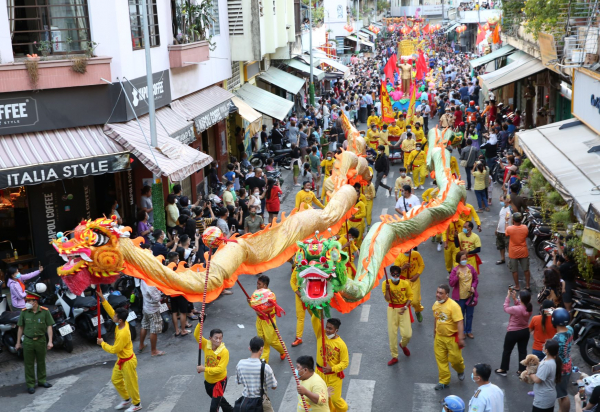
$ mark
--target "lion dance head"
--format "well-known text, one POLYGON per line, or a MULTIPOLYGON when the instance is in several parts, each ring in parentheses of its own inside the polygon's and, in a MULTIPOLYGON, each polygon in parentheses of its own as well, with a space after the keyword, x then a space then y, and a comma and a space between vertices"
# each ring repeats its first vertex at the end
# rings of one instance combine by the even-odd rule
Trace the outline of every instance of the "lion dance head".
POLYGON ((82 221, 72 233, 57 233, 57 238, 51 241, 53 246, 66 263, 57 269, 58 275, 62 277, 66 284, 73 293, 79 294, 92 284, 113 283, 117 278, 124 267, 124 258, 118 247, 118 238, 123 237, 129 237, 131 229, 118 226, 115 215, 110 218, 99 218, 95 220, 82 221), (71 238, 67 238, 69 234, 73 234, 71 238))
POLYGON ((347 279, 347 270, 348 254, 342 250, 341 244, 337 240, 318 238, 318 231, 316 237, 302 242, 297 242, 299 249, 294 258, 297 274, 297 279, 302 301, 315 315, 320 315, 320 310, 324 310, 325 316, 329 317, 330 302, 336 292, 343 288, 347 279))

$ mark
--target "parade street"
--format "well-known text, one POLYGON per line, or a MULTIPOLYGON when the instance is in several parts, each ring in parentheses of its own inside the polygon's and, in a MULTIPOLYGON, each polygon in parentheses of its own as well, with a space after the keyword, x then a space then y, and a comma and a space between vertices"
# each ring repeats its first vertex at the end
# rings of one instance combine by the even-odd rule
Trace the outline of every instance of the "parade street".
MULTIPOLYGON (((480 362, 488 363, 494 368, 499 367, 508 316, 502 310, 507 288, 513 279, 505 265, 494 265, 499 256, 494 246, 494 232, 497 222, 499 187, 495 185, 493 206, 490 212, 481 213, 482 266, 479 286, 480 300, 475 309, 473 328, 474 339, 467 339, 463 352, 466 368, 466 379, 460 383, 454 370, 449 390, 433 391, 438 379, 433 349, 433 318, 431 310, 437 285, 448 282, 442 254, 430 240, 418 247, 426 266, 422 278, 423 323, 413 323, 413 336, 409 346, 412 356, 406 357, 400 352, 399 363, 390 367, 385 363, 390 359, 386 318, 386 306, 380 286, 374 288, 368 301, 349 314, 339 315, 332 309, 332 316, 339 316, 342 323, 339 333, 348 345, 350 364, 344 380, 343 395, 352 411, 399 411, 432 412, 441 410, 440 400, 451 393, 469 400, 477 388, 470 378, 472 366, 480 362)), ((202 375, 196 373, 198 345, 192 336, 174 338, 172 326, 167 333, 159 336, 158 348, 167 352, 166 356, 151 358, 149 351, 138 355, 139 338, 133 342, 139 361, 138 371, 141 397, 145 410, 165 412, 181 410, 209 411, 209 399, 204 390, 202 375)), ((79 411, 93 412, 111 410, 119 398, 110 380, 113 359, 107 363, 83 367, 58 376, 49 369, 49 380, 54 386, 49 389, 38 388, 34 396, 26 394, 23 383, 1 388, 2 410, 30 412, 79 411)), ((208 306, 204 336, 215 327, 224 331, 224 342, 230 353, 228 372, 229 380, 225 396, 232 405, 241 394, 242 386, 235 383, 235 366, 239 360, 249 356, 248 343, 256 334, 254 311, 249 308, 241 290, 236 285, 233 295, 222 297, 208 306)), ((316 340, 308 316, 304 328, 304 343, 291 349, 296 323, 293 294, 289 284, 291 266, 287 263, 266 273, 271 279, 270 288, 276 293, 278 302, 287 314, 276 320, 293 360, 304 354, 315 356, 316 340)), ((277 352, 272 349, 270 363, 278 382, 278 389, 269 391, 275 410, 281 412, 296 411, 297 399, 296 387, 287 361, 280 361, 277 352)), ((491 381, 505 391, 505 412, 530 411, 532 398, 526 394, 533 387, 519 381, 514 372, 517 368, 516 350, 511 357, 510 369, 507 378, 492 374, 491 381)), ((386 190, 380 189, 373 208, 373 220, 377 222, 379 215, 394 212, 394 199, 389 197, 386 190)), ((256 276, 242 276, 241 281, 248 291, 255 290, 256 276)), ((532 277, 540 282, 539 260, 532 256, 532 277)), ((293 209, 295 190, 282 203, 282 210, 293 209)), ((387 179, 388 184, 393 184, 398 174, 398 161, 387 179)), ((285 190, 294 190, 290 175, 284 186, 285 190)), ((574 365, 583 366, 574 347, 574 365)), ((467 192, 469 203, 476 204, 474 192, 467 192)), ((534 295, 540 289, 532 284, 534 295)))

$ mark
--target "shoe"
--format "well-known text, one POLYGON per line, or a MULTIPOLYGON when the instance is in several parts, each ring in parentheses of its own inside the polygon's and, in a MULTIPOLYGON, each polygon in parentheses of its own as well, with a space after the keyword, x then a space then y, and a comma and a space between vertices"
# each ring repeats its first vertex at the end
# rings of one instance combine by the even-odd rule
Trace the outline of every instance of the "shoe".
POLYGON ((390 188, 389 190, 388 188, 389 196, 393 195, 392 194, 392 188, 390 188))
POLYGON ((496 265, 505 264, 505 260, 498 260, 497 262, 496 260, 496 265))
POLYGON ((294 347, 295 347, 303 343, 302 339, 300 338, 296 338, 294 342, 293 342, 291 346, 294 347))
POLYGON ((440 243, 438 243, 437 247, 437 251, 440 252, 442 251, 442 244, 440 243))
POLYGON ((401 349, 405 356, 409 357, 410 355, 410 351, 407 347, 403 347, 400 345, 399 345, 401 349))
POLYGON ((27 392, 30 394, 34 394, 35 392, 35 388, 33 387, 29 387, 28 389, 27 387, 27 392))
POLYGON ((398 363, 398 358, 393 358, 389 361, 388 361, 387 365, 390 366, 394 365, 394 364, 398 363))
POLYGON ((229 289, 224 289, 221 293, 221 295, 232 295, 233 293, 234 292, 229 289))
POLYGON ((423 317, 421 313, 422 312, 417 312, 416 315, 416 317, 419 323, 421 323, 423 319, 423 317))
POLYGON ((458 378, 460 381, 464 381, 465 377, 465 373, 464 372, 462 373, 458 373, 458 378))
POLYGON ((115 407, 115 410, 123 410, 131 406, 132 406, 131 399, 123 401, 115 407))
POLYGON ((302 185, 298 183, 299 184, 294 184, 295 187, 299 187, 302 185))
POLYGON ((142 409, 142 407, 141 403, 138 405, 132 405, 124 412, 133 412, 138 411, 142 409))
POLYGON ((282 360, 282 361, 286 359, 286 355, 285 353, 280 355, 280 360, 282 360))
POLYGON ((467 333, 466 336, 471 339, 474 339, 474 335, 471 333, 467 333))
POLYGON ((507 375, 507 371, 505 371, 501 369, 496 369, 495 372, 497 374, 501 376, 502 376, 506 377, 507 375))
POLYGON ((448 386, 450 385, 439 383, 435 386, 434 390, 435 389, 437 391, 442 390, 450 387, 448 386))
POLYGON ((51 386, 53 385, 47 382, 43 383, 38 383, 39 388, 40 387, 47 388, 53 387, 51 386))
POLYGON ((425 186, 421 185, 420 184, 419 189, 423 190, 425 188, 423 187, 425 186))

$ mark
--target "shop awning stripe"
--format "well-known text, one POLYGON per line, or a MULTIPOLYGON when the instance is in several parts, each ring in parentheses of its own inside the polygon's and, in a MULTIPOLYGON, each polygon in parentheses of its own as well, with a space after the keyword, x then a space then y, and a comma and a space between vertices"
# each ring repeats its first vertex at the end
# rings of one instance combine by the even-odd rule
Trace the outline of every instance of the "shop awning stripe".
POLYGON ((253 108, 259 112, 276 119, 283 120, 294 106, 293 102, 282 98, 276 95, 264 90, 250 84, 246 83, 239 89, 235 91, 235 94, 253 108))
MULTIPOLYGON (((310 75, 310 66, 295 59, 290 59, 283 62, 283 64, 300 71, 306 74, 310 75)), ((325 73, 321 70, 313 67, 313 75, 320 81, 325 77, 325 73)))
POLYGON ((47 153, 51 152, 54 156, 53 161, 58 161, 62 160, 62 158, 58 151, 56 147, 50 138, 48 131, 44 131, 40 133, 36 133, 36 136, 41 135, 42 139, 41 137, 39 140, 43 144, 48 144, 52 149, 52 151, 48 151, 47 153))
MULTIPOLYGON (((87 148, 89 151, 94 153, 94 155, 98 155, 101 153, 98 153, 95 147, 90 144, 91 142, 84 138, 83 134, 81 129, 76 129, 78 139, 75 139, 76 143, 78 141, 84 142, 83 143, 87 148)), ((71 135, 73 138, 72 134, 71 135)))
POLYGON ((527 54, 523 54, 525 55, 511 63, 495 71, 479 76, 489 90, 493 90, 527 77, 548 68, 539 60, 534 57, 527 54))
POLYGON ((35 148, 35 147, 31 138, 28 133, 25 133, 24 136, 28 146, 30 152, 36 157, 37 163, 43 163, 43 160, 35 148))
POLYGON ((23 149, 23 148, 20 143, 19 139, 12 138, 13 142, 16 148, 22 157, 26 160, 28 164, 32 164, 31 160, 29 158, 23 149))
POLYGON ((261 80, 265 82, 276 86, 289 92, 294 95, 295 95, 301 90, 305 83, 305 79, 297 77, 292 74, 286 72, 275 67, 271 66, 266 72, 261 73, 258 77, 261 80))
MULTIPOLYGON (((218 86, 213 86, 208 88, 186 96, 182 97, 170 103, 171 108, 187 121, 193 121, 201 117, 215 108, 224 103, 231 100, 234 95, 226 90, 218 86)), ((201 132, 204 130, 197 130, 197 132, 201 132)))
MULTIPOLYGON (((78 156, 82 157, 84 156, 84 152, 79 144, 77 140, 73 135, 72 130, 67 129, 66 131, 66 135, 70 140, 72 143, 78 154, 78 156)), ((94 156, 97 153, 93 153, 94 156)))

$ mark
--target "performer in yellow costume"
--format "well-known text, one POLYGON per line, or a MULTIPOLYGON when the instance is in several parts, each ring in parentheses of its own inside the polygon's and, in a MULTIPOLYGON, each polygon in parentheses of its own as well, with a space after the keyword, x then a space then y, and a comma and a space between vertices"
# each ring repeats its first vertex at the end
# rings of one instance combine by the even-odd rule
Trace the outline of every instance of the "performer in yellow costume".
POLYGON ((416 144, 415 139, 414 141, 412 133, 407 132, 407 135, 406 139, 402 141, 401 148, 404 153, 404 167, 408 170, 408 166, 410 163, 408 160, 410 154, 414 149, 415 151, 416 144))
POLYGON ((412 127, 412 133, 414 134, 416 143, 419 143, 424 144, 425 142, 425 135, 423 130, 421 126, 423 122, 416 122, 415 121, 413 129, 412 127))
POLYGON ((413 179, 415 187, 422 189, 427 175, 426 157, 426 153, 420 149, 423 147, 420 143, 417 143, 415 149, 410 154, 408 158, 408 162, 409 166, 412 166, 413 179))
MULTIPOLYGON (((264 340, 264 347, 261 359, 265 360, 267 363, 269 362, 270 348, 274 348, 280 355, 281 360, 285 360, 285 352, 276 334, 272 324, 269 320, 262 319, 257 315, 256 323, 257 335, 264 340)), ((260 275, 257 280, 257 289, 268 289, 270 278, 265 275, 260 275)))
POLYGON ((418 322, 422 322, 422 312, 424 309, 421 303, 421 286, 420 277, 425 268, 424 262, 419 252, 415 250, 411 250, 399 255, 394 262, 394 265, 400 267, 401 271, 400 278, 409 281, 413 293, 412 302, 412 306, 415 311, 418 322))
MULTIPOLYGON (((451 154, 450 161, 450 165, 451 173, 453 173, 456 177, 460 177, 460 171, 457 159, 453 156, 451 154)), ((449 147, 449 152, 452 153, 452 149, 450 148, 449 147)))
POLYGON ((360 193, 360 185, 358 184, 354 187, 359 186, 357 190, 359 197, 357 202, 355 206, 358 210, 348 221, 348 228, 352 227, 356 228, 360 232, 356 240, 358 248, 360 248, 365 227, 365 219, 367 215, 366 206, 366 199, 364 195, 360 193))
POLYGON ((400 136, 401 134, 401 129, 397 126, 394 124, 393 124, 389 126, 388 131, 388 136, 400 136))
MULTIPOLYGON (((480 270, 479 268, 481 261, 478 254, 481 249, 481 241, 478 235, 472 232, 474 226, 471 221, 467 221, 463 226, 462 232, 459 231, 458 238, 455 238, 455 244, 460 250, 464 250, 468 252, 467 259, 469 264, 480 274, 480 270)), ((457 261, 453 265, 458 266, 457 261)))
POLYGON ((375 150, 377 150, 379 136, 380 132, 377 130, 377 126, 375 124, 371 124, 370 128, 367 132, 366 137, 366 141, 369 147, 375 150))
POLYGON ((303 189, 298 192, 295 199, 295 208, 300 211, 312 208, 312 204, 318 205, 321 209, 325 207, 319 200, 311 189, 311 182, 304 182, 303 189))
POLYGON ((402 135, 401 134, 406 132, 406 123, 404 117, 404 116, 401 112, 398 116, 398 118, 396 121, 396 125, 399 129, 399 133, 398 136, 402 135))
POLYGON ((356 228, 349 228, 348 232, 344 235, 340 235, 338 241, 342 246, 342 250, 349 254, 349 259, 347 265, 348 269, 347 273, 350 278, 354 279, 356 272, 356 267, 354 261, 355 257, 355 253, 359 250, 356 244, 356 240, 360 234, 356 228))
POLYGON ((117 408, 120 409, 131 408, 136 411, 141 409, 141 404, 138 381, 137 370, 137 357, 134 355, 129 323, 126 321, 128 314, 127 310, 119 309, 117 313, 105 299, 102 293, 97 293, 102 303, 104 309, 115 324, 115 341, 113 346, 105 342, 100 338, 97 339, 97 343, 101 346, 104 351, 117 355, 117 361, 113 368, 111 380, 117 391, 123 400, 117 408))
POLYGON ((372 124, 374 124, 378 127, 379 127, 381 122, 380 118, 376 115, 375 110, 372 110, 370 115, 367 120, 367 124, 369 128, 372 124))
POLYGON ((383 129, 383 130, 379 132, 378 145, 383 145, 385 148, 385 152, 386 156, 389 156, 389 148, 390 144, 389 139, 389 133, 388 129, 383 129))
POLYGON ((398 330, 402 338, 400 346, 405 356, 410 356, 410 352, 407 347, 412 337, 412 314, 410 311, 410 305, 413 298, 413 292, 407 280, 401 278, 400 274, 401 268, 397 266, 390 266, 391 281, 387 279, 382 286, 382 291, 384 295, 384 299, 388 302, 387 315, 388 334, 390 350, 392 358, 388 363, 388 367, 398 363, 398 330))
MULTIPOLYGON (((439 192, 439 188, 437 186, 433 186, 435 187, 428 188, 422 195, 423 202, 426 203, 438 196, 439 192)), ((431 183, 436 184, 435 180, 431 183)))
POLYGON ((376 196, 374 185, 371 181, 367 186, 363 187, 364 196, 366 201, 366 215, 367 225, 371 226, 372 218, 372 212, 374 199, 376 196))
POLYGON ((317 373, 326 383, 328 388, 333 388, 333 392, 329 398, 329 407, 331 412, 344 412, 348 410, 348 406, 344 399, 341 397, 343 380, 345 376, 343 371, 349 366, 349 358, 347 346, 338 334, 341 323, 339 319, 335 318, 328 319, 325 326, 325 357, 327 365, 323 365, 324 354, 323 351, 323 342, 321 328, 321 320, 312 313, 311 320, 317 341, 317 353, 316 357, 317 369, 317 373))
POLYGON ((400 176, 396 179, 395 184, 395 193, 396 201, 397 201, 402 192, 403 188, 404 185, 408 185, 412 188, 415 189, 411 176, 407 176, 406 169, 405 167, 401 167, 399 168, 400 176))
POLYGON ((325 188, 325 183, 331 175, 333 167, 335 160, 334 156, 332 152, 327 152, 325 157, 321 163, 321 167, 323 171, 324 177, 322 188, 321 200, 325 206, 327 203, 327 198, 325 188))
POLYGON ((300 298, 301 295, 298 287, 297 276, 297 272, 295 267, 293 267, 292 272, 290 280, 290 285, 295 294, 295 300, 296 320, 297 318, 296 327, 296 336, 294 342, 292 343, 292 347, 295 347, 303 343, 303 339, 302 341, 304 327, 306 307, 300 298))

